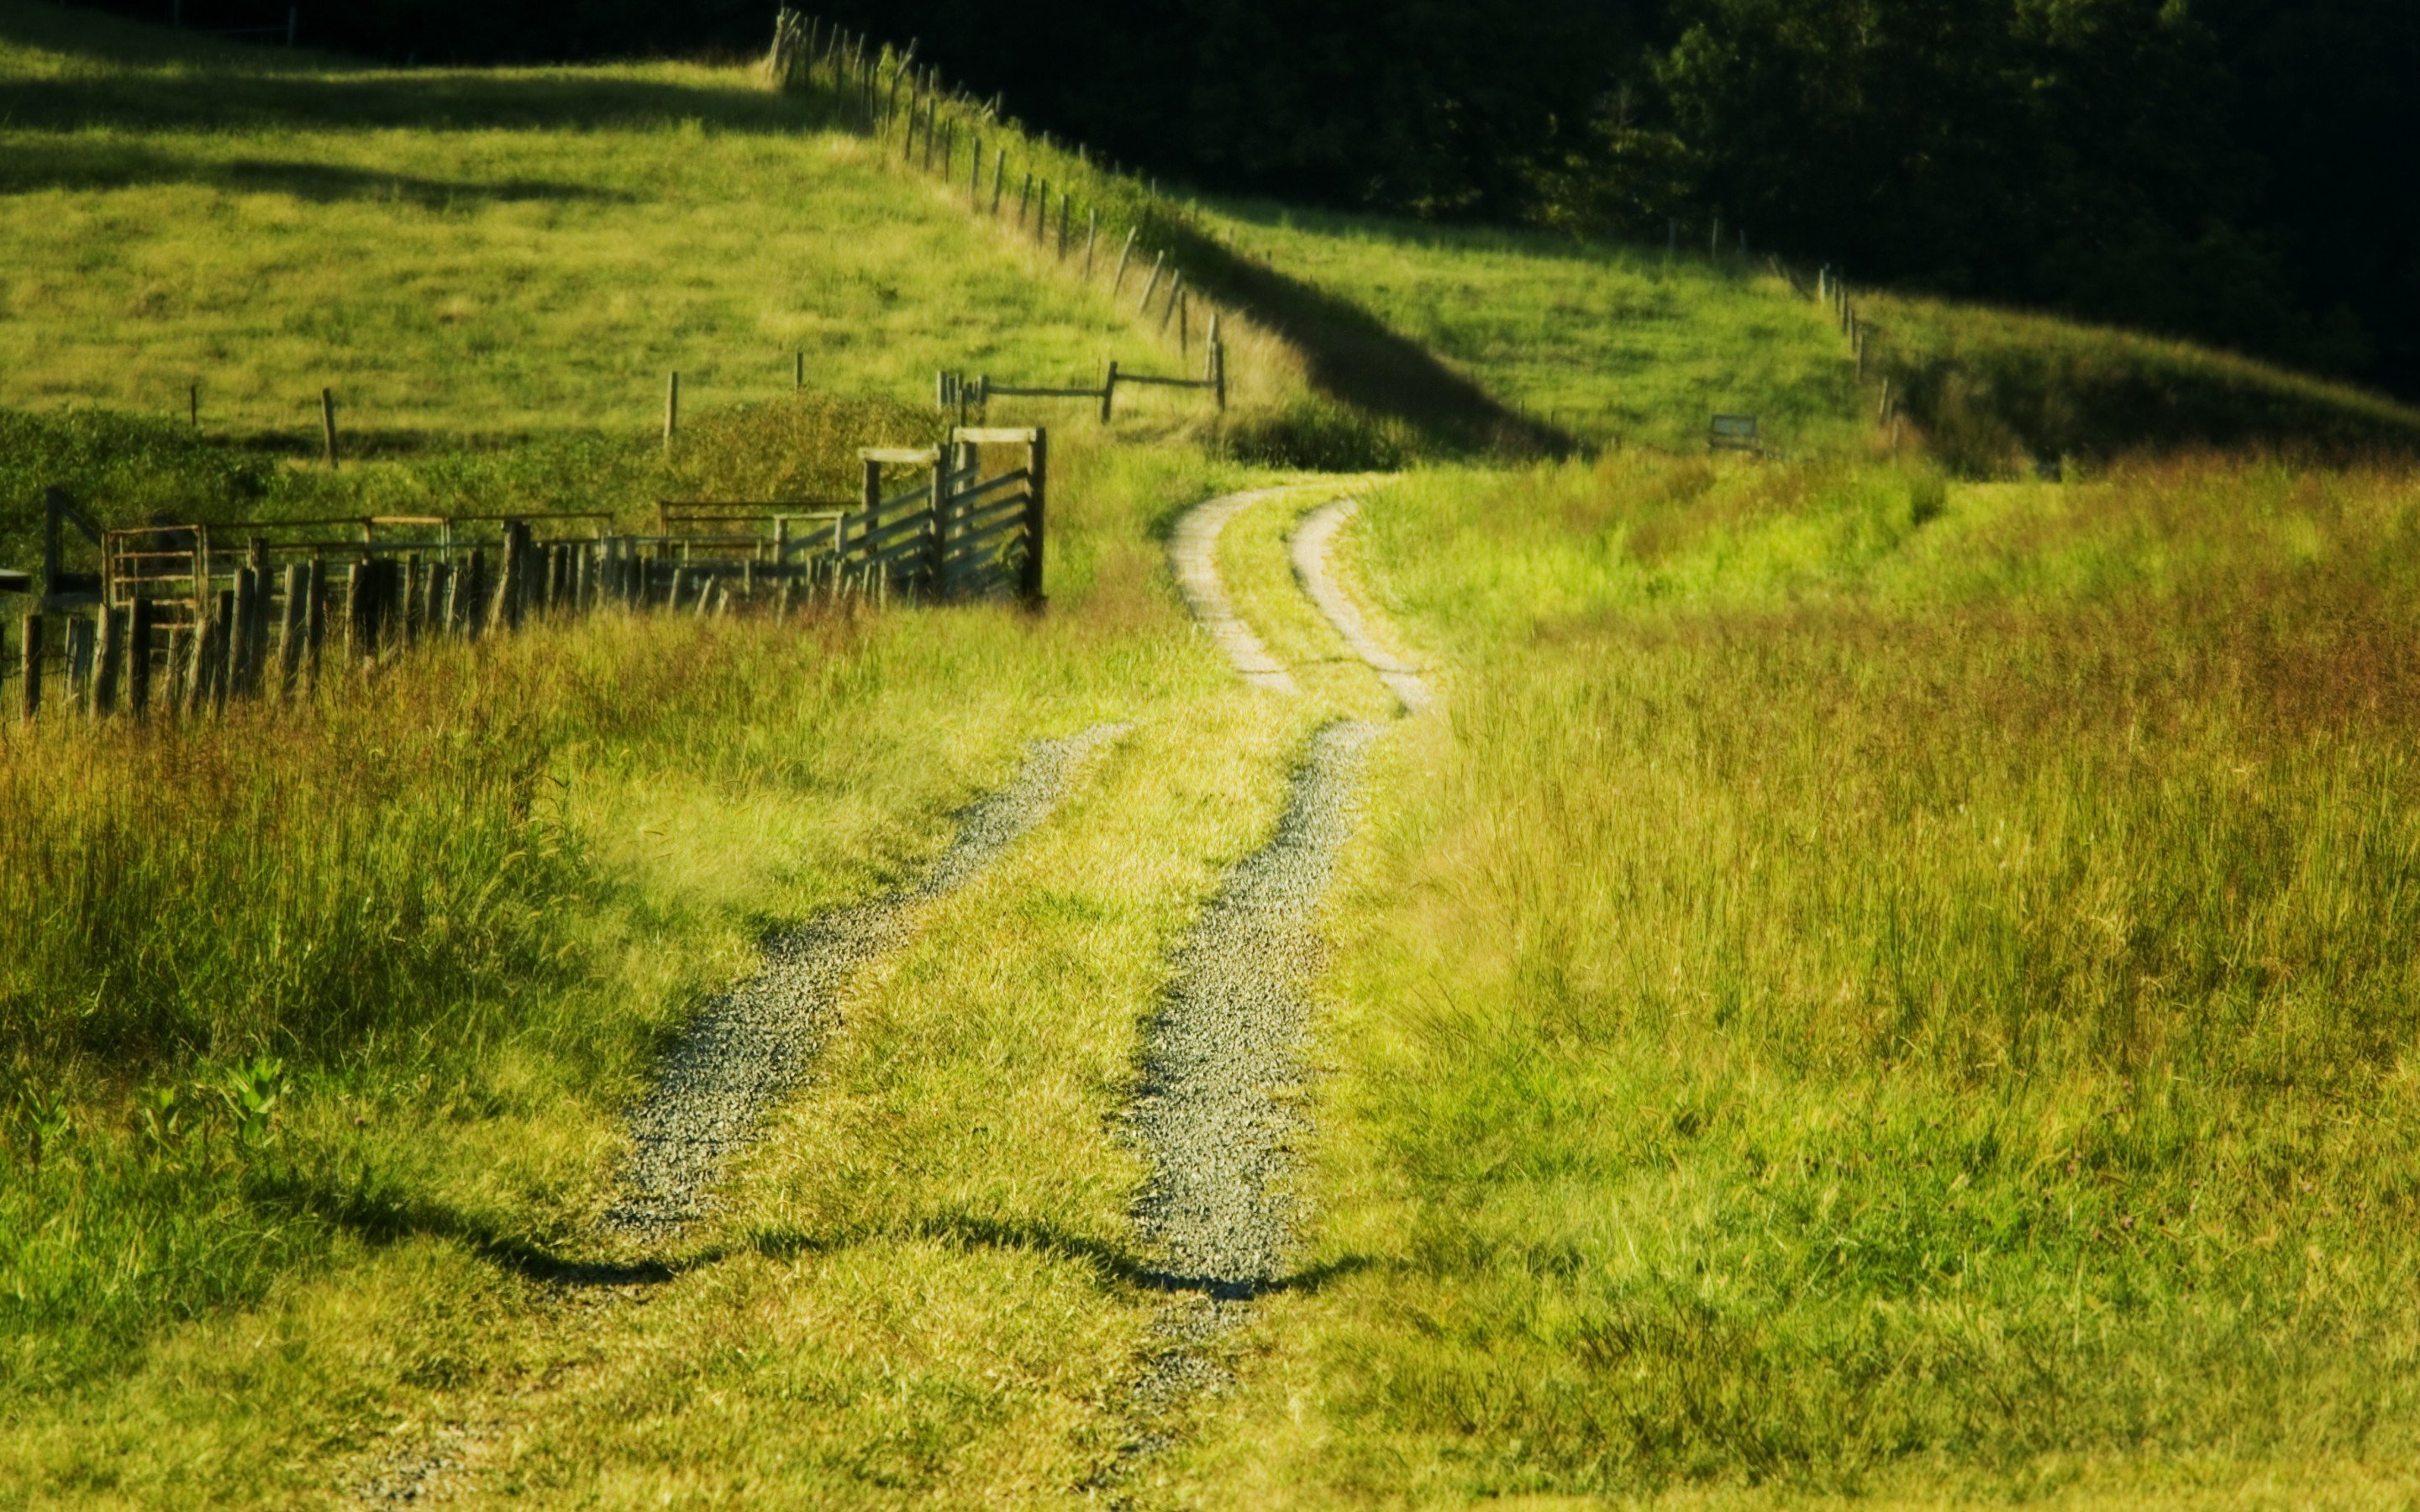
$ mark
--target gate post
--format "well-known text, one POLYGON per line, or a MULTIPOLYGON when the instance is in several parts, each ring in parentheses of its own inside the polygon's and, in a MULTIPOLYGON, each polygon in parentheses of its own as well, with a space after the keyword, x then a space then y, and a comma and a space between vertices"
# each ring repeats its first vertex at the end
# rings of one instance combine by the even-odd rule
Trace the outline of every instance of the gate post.
POLYGON ((1025 528, 1028 548, 1019 589, 1028 602, 1038 606, 1044 599, 1044 546, 1047 507, 1047 429, 1035 427, 1028 443, 1027 468, 1029 478, 1025 528))

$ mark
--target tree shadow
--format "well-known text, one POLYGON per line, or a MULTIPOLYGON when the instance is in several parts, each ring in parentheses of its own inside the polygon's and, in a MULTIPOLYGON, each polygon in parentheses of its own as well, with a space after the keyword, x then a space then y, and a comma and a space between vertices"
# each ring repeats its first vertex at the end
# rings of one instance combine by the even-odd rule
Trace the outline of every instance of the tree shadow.
POLYGON ((241 193, 279 193, 319 204, 354 200, 391 201, 439 210, 465 203, 504 203, 543 200, 630 203, 635 196, 618 192, 545 179, 451 180, 319 162, 261 158, 212 159, 118 142, 62 137, 47 141, 16 143, 0 162, 0 196, 48 191, 122 190, 152 185, 189 185, 241 193))
POLYGON ((218 44, 185 34, 55 16, 40 6, 0 10, 0 43, 60 54, 70 62, 54 75, 0 79, 0 126, 9 130, 75 130, 102 125, 159 130, 312 126, 324 129, 504 130, 602 130, 692 122, 714 131, 785 135, 833 124, 845 114, 835 98, 821 93, 785 94, 733 83, 720 87, 616 68, 510 70, 381 69, 318 54, 218 44))
POLYGON ((827 1237, 780 1230, 758 1233, 749 1243, 752 1249, 769 1257, 788 1259, 804 1255, 832 1253, 876 1237, 917 1240, 958 1248, 1025 1252, 1078 1264, 1092 1271, 1104 1285, 1146 1291, 1201 1293, 1221 1300, 1247 1300, 1263 1294, 1317 1291, 1332 1281, 1373 1267, 1368 1257, 1352 1256, 1270 1279, 1197 1276, 1157 1265, 1133 1249, 1041 1221, 989 1218, 957 1211, 926 1216, 900 1228, 875 1227, 827 1237))
POLYGON ((1572 437, 1516 411, 1356 302, 1277 270, 1182 224, 1168 228, 1177 244, 1175 259, 1190 282, 1233 302, 1305 353, 1314 388, 1367 414, 1399 423, 1451 451, 1560 455, 1574 449, 1572 437))

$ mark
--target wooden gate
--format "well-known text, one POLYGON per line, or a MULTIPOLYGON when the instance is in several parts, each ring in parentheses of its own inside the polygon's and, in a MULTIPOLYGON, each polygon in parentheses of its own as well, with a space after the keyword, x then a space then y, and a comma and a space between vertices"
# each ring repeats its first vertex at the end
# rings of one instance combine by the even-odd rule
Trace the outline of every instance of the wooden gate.
POLYGON ((835 541, 844 562, 856 569, 876 571, 890 582, 943 600, 1011 593, 1038 603, 1042 598, 1047 484, 1046 430, 958 427, 938 448, 865 448, 861 506, 839 520, 835 541), (924 477, 900 492, 886 492, 892 469, 921 472, 924 477))

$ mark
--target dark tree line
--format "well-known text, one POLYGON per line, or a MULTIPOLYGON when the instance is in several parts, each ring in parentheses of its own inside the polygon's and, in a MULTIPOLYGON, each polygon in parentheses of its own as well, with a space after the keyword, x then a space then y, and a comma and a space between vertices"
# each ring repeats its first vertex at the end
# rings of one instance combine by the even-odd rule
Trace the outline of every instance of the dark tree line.
MULTIPOLYGON (((920 40, 923 54, 1027 121, 1164 176, 1207 188, 1448 219, 1493 219, 1660 238, 1668 219, 1745 226, 1758 245, 1842 265, 1854 276, 2045 306, 2208 340, 2420 393, 2420 5, 2411 0, 827 0, 826 11, 884 39, 920 40)), ((771 5, 707 0, 678 8, 628 0, 358 0, 305 12, 313 39, 398 59, 520 60, 761 45, 771 5)), ((259 0, 188 0, 187 15, 260 11, 259 0)))

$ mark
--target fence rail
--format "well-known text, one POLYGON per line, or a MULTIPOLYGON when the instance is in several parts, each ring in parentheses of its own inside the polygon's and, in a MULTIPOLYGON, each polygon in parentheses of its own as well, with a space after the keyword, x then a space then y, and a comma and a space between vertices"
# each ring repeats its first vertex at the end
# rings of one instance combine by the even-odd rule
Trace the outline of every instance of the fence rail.
POLYGON ((1042 602, 1048 445, 1046 430, 957 427, 937 447, 863 449, 861 495, 851 501, 658 501, 653 533, 616 532, 608 515, 418 516, 150 525, 95 530, 101 570, 80 574, 66 568, 60 525, 90 522, 54 489, 39 594, 34 573, 0 574, 0 591, 31 596, 12 645, 0 625, 0 681, 13 675, 20 716, 202 715, 240 698, 294 699, 333 667, 373 667, 426 640, 472 640, 609 609, 790 614, 818 597, 886 603, 894 593, 928 602, 1005 594, 1042 602), (886 492, 903 471, 924 475, 910 487, 886 492))

